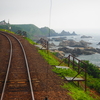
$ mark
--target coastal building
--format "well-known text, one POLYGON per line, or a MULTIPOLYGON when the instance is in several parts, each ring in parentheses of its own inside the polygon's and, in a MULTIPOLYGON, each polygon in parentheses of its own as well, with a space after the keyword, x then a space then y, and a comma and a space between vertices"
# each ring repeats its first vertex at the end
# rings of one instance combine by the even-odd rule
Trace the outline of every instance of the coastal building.
POLYGON ((6 25, 8 28, 7 29, 11 30, 11 26, 9 22, 9 21, 8 19, 8 24, 5 20, 1 20, 3 21, 0 21, 0 25, 6 25))
POLYGON ((6 25, 9 24, 5 22, 5 20, 1 21, 0 20, 0 25, 6 25))

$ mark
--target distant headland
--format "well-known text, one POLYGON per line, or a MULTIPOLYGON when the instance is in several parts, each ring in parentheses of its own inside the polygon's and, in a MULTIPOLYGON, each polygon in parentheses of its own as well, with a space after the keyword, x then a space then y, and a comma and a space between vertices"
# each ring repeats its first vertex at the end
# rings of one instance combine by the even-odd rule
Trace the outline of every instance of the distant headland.
POLYGON ((64 30, 60 33, 54 32, 56 31, 47 27, 44 27, 40 28, 36 26, 33 24, 10 24, 8 19, 8 21, 7 23, 4 19, 3 21, 0 21, 0 29, 8 29, 8 31, 10 26, 10 30, 16 33, 18 30, 25 31, 26 31, 28 37, 32 39, 34 39, 34 36, 36 38, 37 37, 41 37, 56 36, 64 36, 77 35, 74 31, 71 33, 67 31, 64 30))

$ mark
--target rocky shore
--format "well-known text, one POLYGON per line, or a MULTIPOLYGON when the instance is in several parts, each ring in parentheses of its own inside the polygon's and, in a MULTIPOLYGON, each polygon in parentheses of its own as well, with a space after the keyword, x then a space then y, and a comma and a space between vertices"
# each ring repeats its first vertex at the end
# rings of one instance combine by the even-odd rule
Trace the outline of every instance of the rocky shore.
POLYGON ((96 48, 96 49, 91 47, 81 48, 76 48, 72 49, 65 47, 61 47, 63 48, 58 48, 59 51, 63 51, 65 53, 69 53, 76 57, 80 55, 89 55, 97 53, 100 53, 100 49, 96 48))
POLYGON ((76 57, 78 57, 80 55, 91 55, 96 53, 100 53, 100 49, 99 48, 95 48, 88 46, 92 43, 88 42, 82 40, 78 42, 77 42, 73 40, 63 40, 65 41, 60 41, 59 46, 58 44, 57 49, 54 43, 51 43, 53 44, 49 46, 52 47, 52 46, 56 48, 51 50, 51 51, 59 53, 57 54, 60 55, 59 58, 63 58, 64 56, 64 54, 69 53, 76 57))
POLYGON ((59 44, 59 46, 63 46, 64 47, 68 46, 73 47, 85 47, 83 48, 90 46, 88 45, 92 43, 86 42, 82 40, 78 42, 77 42, 73 40, 67 40, 65 41, 61 41, 59 44))

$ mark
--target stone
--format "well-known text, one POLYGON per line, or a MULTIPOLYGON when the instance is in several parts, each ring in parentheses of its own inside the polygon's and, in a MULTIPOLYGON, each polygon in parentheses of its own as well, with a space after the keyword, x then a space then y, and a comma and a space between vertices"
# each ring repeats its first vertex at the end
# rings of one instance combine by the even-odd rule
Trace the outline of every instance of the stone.
POLYGON ((66 40, 66 37, 60 37, 58 38, 52 38, 52 40, 57 41, 61 41, 66 40))
POLYGON ((92 43, 86 42, 82 40, 78 42, 77 42, 73 40, 67 40, 65 41, 61 41, 59 44, 59 46, 61 46, 65 47, 63 46, 67 47, 65 46, 76 47, 86 47, 90 44, 92 43))
POLYGON ((96 45, 100 45, 100 41, 99 43, 96 45))
POLYGON ((87 36, 83 35, 83 36, 80 37, 82 38, 93 38, 91 36, 87 36))

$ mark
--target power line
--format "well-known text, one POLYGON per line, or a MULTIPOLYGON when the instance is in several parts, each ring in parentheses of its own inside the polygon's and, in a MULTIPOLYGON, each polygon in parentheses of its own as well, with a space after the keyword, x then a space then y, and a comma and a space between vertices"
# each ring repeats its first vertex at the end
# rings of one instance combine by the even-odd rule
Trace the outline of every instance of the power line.
MULTIPOLYGON (((52 4, 52 0, 50 0, 50 9, 49 13, 50 11, 49 16, 49 32, 48 36, 49 34, 48 45, 47 43, 48 47, 48 51, 49 49, 49 45, 50 35, 51 31, 50 33, 51 21, 51 16, 52 4)), ((46 94, 47 94, 44 100, 48 100, 48 68, 49 66, 47 64, 47 69, 46 82, 46 94)), ((49 50, 48 52, 48 60, 49 58, 49 50)))
POLYGON ((50 11, 49 16, 49 28, 51 25, 51 17, 52 5, 52 0, 50 0, 50 9, 49 13, 50 11))

